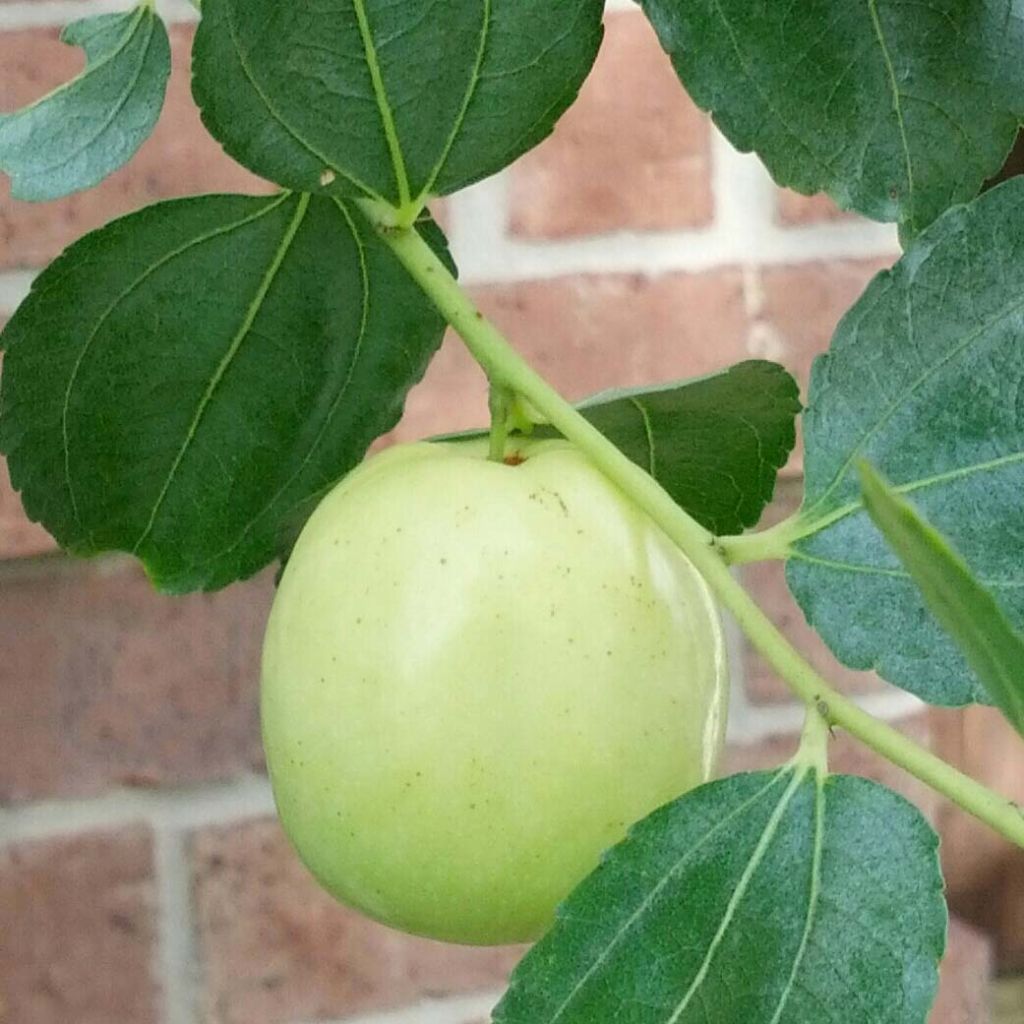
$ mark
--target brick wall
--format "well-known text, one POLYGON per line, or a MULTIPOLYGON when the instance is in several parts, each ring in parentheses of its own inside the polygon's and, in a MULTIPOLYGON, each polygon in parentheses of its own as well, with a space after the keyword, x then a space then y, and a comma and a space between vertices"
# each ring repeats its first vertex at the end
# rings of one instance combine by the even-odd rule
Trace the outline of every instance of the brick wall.
MULTIPOLYGON (((6 1024, 292 1024, 344 1020, 354 1024, 479 1024, 521 951, 459 949, 397 935, 338 907, 315 888, 288 849, 275 822, 261 762, 256 705, 258 648, 272 587, 270 573, 219 594, 172 600, 154 595, 130 560, 114 557, 81 564, 57 555, 45 533, 25 520, 0 465, 0 1018, 6 1024)), ((779 360, 803 381, 838 319, 875 271, 898 254, 893 230, 839 214, 826 202, 778 191, 754 159, 735 154, 683 96, 641 15, 613 1, 607 43, 583 96, 549 141, 510 170, 445 203, 443 213, 463 275, 480 302, 537 366, 573 397, 605 387, 699 374, 752 355, 779 360)), ((175 69, 162 125, 133 163, 95 191, 44 206, 13 205, 0 184, 0 318, 16 306, 37 269, 83 231, 160 197, 199 191, 266 188, 230 163, 203 133, 188 94, 189 15, 180 2, 172 6, 175 69)), ((834 746, 835 767, 870 774, 911 795, 944 831, 952 897, 974 926, 956 920, 934 1024, 985 1024, 993 955, 1007 969, 1024 968, 1024 860, 842 737, 834 746)), ((1017 742, 989 714, 934 713, 871 677, 836 668, 788 597, 778 566, 747 568, 746 579, 777 620, 841 686, 869 708, 1023 798, 1017 742)), ((0 0, 0 110, 12 110, 58 82, 76 67, 76 56, 56 42, 57 27, 68 12, 114 8, 90 0, 0 0)), ((734 637, 735 691, 727 769, 771 766, 791 753, 802 716, 778 679, 734 637)), ((453 339, 448 341, 391 440, 482 423, 486 404, 483 378, 453 339)), ((800 458, 794 457, 780 485, 775 516, 798 502, 800 458)))

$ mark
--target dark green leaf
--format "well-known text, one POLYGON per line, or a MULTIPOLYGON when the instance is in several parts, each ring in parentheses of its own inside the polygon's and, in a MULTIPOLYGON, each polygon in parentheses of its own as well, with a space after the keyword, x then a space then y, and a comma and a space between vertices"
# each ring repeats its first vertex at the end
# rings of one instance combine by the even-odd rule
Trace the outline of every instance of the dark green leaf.
POLYGON ((102 15, 77 21, 66 28, 61 40, 84 49, 88 64, 79 76, 23 110, 0 116, 0 169, 11 177, 13 198, 37 201, 50 200, 93 186, 130 160, 155 127, 162 107, 170 68, 170 51, 166 29, 148 1, 128 13, 102 15))
POLYGON ((382 199, 399 208, 417 207, 428 196, 449 193, 498 170, 540 141, 575 97, 594 60, 601 36, 602 0, 440 0, 426 5, 420 0, 360 0, 312 5, 266 0, 205 0, 194 50, 194 92, 208 129, 238 161, 266 178, 292 188, 382 199))
POLYGON ((805 193, 827 190, 840 205, 879 220, 899 221, 904 235, 910 237, 951 205, 973 198, 1006 157, 1024 112, 1024 12, 1018 0, 874 0, 852 3, 841 0, 803 0, 797 5, 756 0, 641 0, 680 76, 698 104, 711 112, 726 136, 742 151, 756 150, 778 182, 805 193))
POLYGON ((923 1024, 936 991, 938 962, 944 950, 946 917, 935 835, 917 810, 889 790, 867 780, 845 776, 822 778, 812 770, 792 767, 778 772, 739 775, 705 786, 655 812, 634 831, 569 898, 554 928, 527 956, 513 975, 511 988, 494 1013, 495 1024, 825 1024, 923 1024))
POLYGON ((797 539, 786 571, 790 586, 811 622, 842 661, 855 668, 876 668, 884 677, 936 704, 959 705, 986 697, 957 647, 925 608, 919 592, 864 511, 855 466, 860 457, 872 461, 903 493, 911 493, 925 516, 949 539, 1017 627, 1024 623, 1024 321, 1024 179, 1015 179, 946 214, 918 239, 892 271, 879 275, 839 326, 829 352, 814 365, 804 423, 806 498, 792 533, 797 539))
POLYGON ((869 513, 920 589, 928 607, 957 643, 987 691, 1017 730, 1024 736, 1024 635, 1014 629, 990 593, 978 583, 963 560, 936 530, 917 514, 912 504, 901 497, 866 463, 860 463, 860 472, 863 496, 869 513))
MULTIPOLYGON (((756 523, 773 494, 777 472, 785 463, 795 443, 795 419, 800 410, 797 384, 783 367, 764 361, 747 361, 710 376, 653 387, 608 391, 589 397, 576 408, 636 463, 649 472, 687 512, 717 536, 739 533, 756 523)), ((552 427, 542 425, 535 428, 532 436, 539 438, 560 436, 552 427)), ((488 433, 480 429, 446 437, 479 437, 488 433)))
POLYGON ((773 494, 777 472, 785 464, 795 442, 795 419, 800 410, 797 384, 785 369, 771 362, 747 361, 723 372, 687 382, 654 388, 607 392, 583 402, 580 408, 586 417, 634 461, 650 472, 683 508, 712 532, 721 535, 740 532, 756 523, 773 494))
POLYGON ((265 566, 321 493, 362 458, 367 445, 396 422, 407 390, 421 376, 442 335, 443 323, 367 223, 338 201, 285 194, 267 198, 211 196, 158 204, 110 225, 78 242, 44 272, 0 339, 6 350, 0 394, 0 442, 28 514, 79 555, 114 549, 136 553, 158 585, 170 591, 219 587, 265 566))

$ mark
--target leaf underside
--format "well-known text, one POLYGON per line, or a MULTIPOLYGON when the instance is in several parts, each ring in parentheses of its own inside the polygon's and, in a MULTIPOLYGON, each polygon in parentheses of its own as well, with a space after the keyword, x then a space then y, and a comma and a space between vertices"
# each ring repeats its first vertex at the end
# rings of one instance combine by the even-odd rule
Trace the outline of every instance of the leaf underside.
POLYGON ((893 269, 878 276, 839 325, 829 352, 814 363, 804 424, 806 495, 797 525, 802 538, 794 546, 786 569, 789 585, 808 618, 842 662, 854 668, 870 670, 936 704, 956 706, 988 698, 952 640, 925 607, 921 595, 864 510, 856 470, 857 460, 869 460, 901 492, 910 495, 925 517, 948 538, 1017 629, 1024 625, 1024 274, 1024 179, 1015 179, 946 214, 917 240, 893 269))
POLYGON ((1000 168, 1024 115, 1024 5, 1015 0, 803 0, 798 5, 758 0, 640 0, 689 92, 739 150, 757 152, 778 182, 804 193, 826 191, 842 206, 878 220, 899 222, 904 238, 912 237, 950 206, 976 197, 984 181, 1000 168))
POLYGON ((443 323, 367 223, 337 200, 290 194, 269 197, 209 196, 157 204, 84 237, 43 273, 1 337, 6 352, 0 391, 0 447, 8 455, 11 477, 31 518, 42 523, 64 547, 82 556, 115 549, 138 555, 156 584, 169 592, 216 588, 250 575, 271 561, 308 514, 319 495, 362 458, 370 442, 397 422, 407 389, 421 377, 442 336, 443 323))
POLYGON ((62 41, 84 49, 88 64, 78 77, 16 113, 0 115, 0 169, 11 177, 13 198, 30 201, 52 200, 91 187, 128 162, 153 131, 162 108, 171 66, 169 41, 164 24, 149 5, 144 4, 127 13, 102 15, 74 22, 62 33, 62 41))
POLYGON ((206 126, 236 160, 257 173, 284 186, 305 191, 381 199, 400 209, 455 190, 502 168, 543 139, 575 97, 594 60, 602 33, 603 0, 437 0, 425 7, 421 0, 333 0, 315 5, 282 3, 277 0, 205 0, 194 49, 194 93, 206 126))
POLYGON ((567 900, 552 931, 528 954, 513 975, 511 987, 493 1015, 496 1024, 721 1024, 923 1024, 935 995, 947 920, 937 856, 937 837, 916 809, 894 793, 868 780, 845 776, 820 777, 813 771, 790 767, 777 772, 738 775, 707 785, 660 809, 636 827, 567 900))

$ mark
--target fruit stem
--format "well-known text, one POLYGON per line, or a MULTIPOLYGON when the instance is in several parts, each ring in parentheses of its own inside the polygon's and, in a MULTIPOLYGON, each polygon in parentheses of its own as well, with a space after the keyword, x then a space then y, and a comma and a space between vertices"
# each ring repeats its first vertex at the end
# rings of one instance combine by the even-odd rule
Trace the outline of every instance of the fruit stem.
POLYGON ((490 461, 503 462, 505 457, 505 450, 509 429, 509 423, 512 401, 512 396, 509 390, 500 384, 492 382, 490 387, 489 398, 489 409, 491 418, 489 456, 490 461))
POLYGON ((380 237, 463 340, 487 375, 533 406, 660 526, 704 577, 722 605, 730 611, 751 642, 809 708, 829 726, 839 726, 1019 846, 1024 847, 1024 814, 1021 809, 863 710, 829 686, 771 622, 730 571, 717 539, 680 508, 656 481, 611 443, 525 362, 493 324, 477 309, 439 258, 414 229, 400 230, 386 227, 390 208, 373 200, 359 200, 359 205, 373 224, 381 225, 380 237))

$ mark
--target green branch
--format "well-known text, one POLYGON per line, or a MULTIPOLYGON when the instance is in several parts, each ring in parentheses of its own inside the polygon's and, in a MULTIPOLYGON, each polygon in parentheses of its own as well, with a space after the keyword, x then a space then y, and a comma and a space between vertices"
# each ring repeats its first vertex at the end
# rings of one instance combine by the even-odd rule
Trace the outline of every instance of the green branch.
POLYGON ((731 612, 752 643, 802 700, 831 725, 840 726, 874 750, 925 783, 1017 845, 1024 847, 1024 816, 1020 808, 964 774, 884 723, 875 719, 832 688, 774 626, 730 572, 716 538, 690 517, 655 481, 614 446, 537 373, 529 367, 493 324, 486 320, 433 251, 415 231, 386 226, 393 221, 393 210, 370 199, 359 202, 391 250, 459 335, 492 380, 529 402, 657 523, 701 572, 723 606, 731 612))

